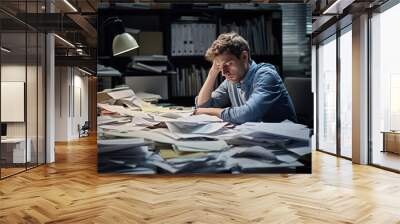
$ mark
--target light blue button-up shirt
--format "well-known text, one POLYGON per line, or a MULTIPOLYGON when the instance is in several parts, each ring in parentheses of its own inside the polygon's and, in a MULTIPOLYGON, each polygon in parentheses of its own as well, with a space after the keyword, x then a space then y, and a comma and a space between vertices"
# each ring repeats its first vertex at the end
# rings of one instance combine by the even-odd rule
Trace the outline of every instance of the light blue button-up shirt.
POLYGON ((274 66, 270 64, 264 63, 257 64, 253 61, 251 61, 249 69, 240 83, 233 83, 227 80, 223 81, 217 89, 212 92, 211 99, 207 102, 201 105, 197 105, 197 97, 196 100, 196 107, 202 108, 207 107, 224 108, 220 116, 224 121, 236 124, 241 124, 247 122, 255 122, 259 121, 268 122, 280 122, 287 119, 297 123, 297 120, 293 104, 289 95, 283 83, 274 66))

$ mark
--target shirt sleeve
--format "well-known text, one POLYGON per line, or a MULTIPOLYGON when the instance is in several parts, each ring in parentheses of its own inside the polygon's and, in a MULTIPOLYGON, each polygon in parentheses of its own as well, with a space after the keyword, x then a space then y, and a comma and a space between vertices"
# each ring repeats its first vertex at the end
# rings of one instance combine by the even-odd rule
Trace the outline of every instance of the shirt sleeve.
POLYGON ((281 97, 282 93, 282 82, 276 71, 269 69, 263 69, 260 74, 256 74, 255 79, 253 82, 253 90, 246 103, 240 106, 236 107, 229 107, 224 109, 221 114, 221 117, 224 121, 236 124, 241 124, 246 122, 250 122, 261 121, 263 117, 272 107, 277 100, 281 97))
POLYGON ((212 92, 211 97, 207 102, 200 105, 198 104, 197 100, 198 96, 196 96, 195 101, 196 108, 207 108, 211 107, 212 108, 222 108, 226 107, 230 105, 230 101, 228 91, 227 81, 225 80, 219 85, 217 89, 212 92))

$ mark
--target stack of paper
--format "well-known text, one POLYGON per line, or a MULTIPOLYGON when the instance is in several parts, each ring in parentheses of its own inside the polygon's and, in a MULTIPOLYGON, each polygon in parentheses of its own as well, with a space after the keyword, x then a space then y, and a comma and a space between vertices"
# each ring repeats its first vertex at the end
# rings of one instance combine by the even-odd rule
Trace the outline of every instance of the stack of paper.
POLYGON ((148 173, 216 173, 266 172, 277 169, 292 169, 304 165, 298 161, 303 159, 312 152, 309 143, 309 129, 302 125, 290 122, 272 123, 260 123, 250 122, 234 127, 214 116, 204 115, 192 115, 193 108, 169 108, 161 107, 145 102, 147 95, 135 94, 128 86, 104 91, 98 94, 102 100, 97 107, 111 115, 98 117, 99 137, 98 141, 99 161, 99 171, 137 174, 148 173))
POLYGON ((117 70, 111 67, 105 67, 104 65, 98 64, 97 65, 97 76, 99 77, 106 76, 104 77, 116 76, 120 77, 121 75, 121 73, 117 70))
POLYGON ((150 143, 146 143, 143 138, 129 138, 125 139, 119 139, 99 140, 97 141, 98 147, 98 152, 100 153, 104 153, 118 151, 122 150, 131 149, 140 146, 148 145, 150 143))
POLYGON ((156 94, 149 93, 143 92, 138 92, 140 93, 136 93, 136 96, 143 100, 143 101, 148 102, 156 102, 161 99, 163 98, 160 95, 156 94))
POLYGON ((309 130, 306 126, 288 121, 285 122, 277 123, 248 122, 238 126, 234 129, 240 130, 243 133, 263 133, 278 137, 295 139, 300 141, 304 140, 309 141, 309 130))

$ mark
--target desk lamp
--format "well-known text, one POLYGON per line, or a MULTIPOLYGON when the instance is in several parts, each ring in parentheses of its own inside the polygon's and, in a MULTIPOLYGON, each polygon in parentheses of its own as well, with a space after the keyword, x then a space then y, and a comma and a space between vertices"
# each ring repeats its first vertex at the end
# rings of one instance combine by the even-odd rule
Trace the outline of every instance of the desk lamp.
POLYGON ((113 56, 128 56, 132 55, 134 49, 137 49, 139 46, 137 42, 133 36, 126 32, 124 26, 122 22, 122 20, 117 17, 109 17, 105 22, 106 25, 112 25, 116 30, 117 35, 113 38, 112 51, 113 49, 113 56))

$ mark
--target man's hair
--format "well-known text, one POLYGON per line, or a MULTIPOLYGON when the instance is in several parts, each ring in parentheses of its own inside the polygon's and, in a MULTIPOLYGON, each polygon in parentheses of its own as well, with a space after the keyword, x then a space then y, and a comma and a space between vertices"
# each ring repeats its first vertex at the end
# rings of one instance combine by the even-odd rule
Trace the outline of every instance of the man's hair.
POLYGON ((229 33, 220 34, 217 39, 213 42, 211 46, 207 51, 205 55, 205 56, 207 60, 212 62, 216 56, 220 55, 226 52, 230 53, 237 57, 239 60, 241 55, 242 51, 247 51, 249 56, 249 61, 250 59, 250 50, 248 42, 241 36, 235 32, 231 32, 229 33))

